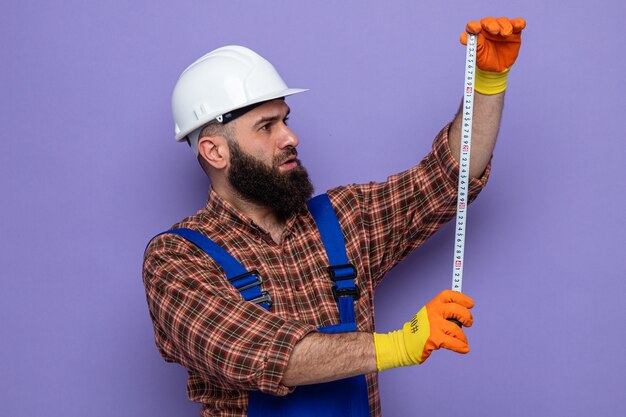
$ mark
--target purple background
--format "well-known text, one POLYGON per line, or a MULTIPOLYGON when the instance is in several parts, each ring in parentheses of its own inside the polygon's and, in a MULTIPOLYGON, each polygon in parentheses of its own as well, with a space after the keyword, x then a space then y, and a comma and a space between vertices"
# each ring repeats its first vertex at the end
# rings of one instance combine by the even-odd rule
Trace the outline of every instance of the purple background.
MULTIPOLYGON (((188 148, 174 142, 169 100, 176 77, 192 61, 212 48, 232 43, 250 46, 272 61, 291 86, 312 88, 309 92, 290 99, 292 128, 299 134, 301 154, 320 192, 336 184, 377 180, 415 164, 429 149, 435 133, 453 117, 461 98, 464 53, 457 39, 467 20, 489 15, 523 16, 529 21, 520 58, 511 73, 503 122, 489 186, 470 209, 464 291, 476 300, 476 326, 468 331, 472 351, 467 357, 439 351, 424 365, 381 373, 382 407, 386 416, 557 416, 626 415, 626 366, 624 316, 626 287, 624 222, 626 149, 623 138, 625 46, 623 31, 626 6, 622 0, 558 2, 541 0, 440 2, 390 1, 299 2, 279 1, 23 1, 4 4, 0 19, 0 49, 2 149, 0 155, 2 201, 0 224, 0 416, 197 416, 198 406, 186 400, 184 369, 163 363, 154 345, 140 273, 143 248, 151 236, 203 206, 208 184, 188 148)), ((451 281, 452 229, 448 226, 390 274, 377 293, 377 329, 384 332, 396 329, 451 281)))

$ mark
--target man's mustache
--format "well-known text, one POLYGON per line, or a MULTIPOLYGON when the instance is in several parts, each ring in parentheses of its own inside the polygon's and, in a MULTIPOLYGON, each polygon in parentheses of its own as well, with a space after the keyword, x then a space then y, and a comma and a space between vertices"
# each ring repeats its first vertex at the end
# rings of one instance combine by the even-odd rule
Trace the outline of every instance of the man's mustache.
POLYGON ((291 147, 275 157, 275 165, 278 166, 286 162, 294 157, 297 157, 298 153, 296 149, 296 148, 291 147))

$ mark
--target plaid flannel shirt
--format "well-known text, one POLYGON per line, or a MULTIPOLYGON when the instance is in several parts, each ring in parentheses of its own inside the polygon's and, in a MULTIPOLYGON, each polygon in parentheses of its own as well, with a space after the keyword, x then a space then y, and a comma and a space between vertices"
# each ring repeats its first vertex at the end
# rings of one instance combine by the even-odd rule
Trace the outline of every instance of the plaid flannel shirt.
MULTIPOLYGON (((173 226, 194 229, 208 236, 225 249, 249 270, 257 269, 263 278, 262 289, 270 292, 273 302, 270 312, 250 302, 243 301, 240 294, 225 278, 223 271, 209 256, 187 241, 175 235, 165 234, 153 239, 145 253, 143 276, 157 347, 166 361, 179 363, 188 370, 188 395, 191 400, 203 403, 202 416, 245 417, 249 389, 276 395, 287 395, 292 389, 280 383, 295 344, 318 327, 339 323, 338 309, 331 290, 333 284, 326 270, 328 259, 313 219, 306 209, 289 219, 281 243, 275 243, 267 232, 211 191, 205 208, 173 226)), ((446 126, 435 138, 432 151, 416 166, 383 182, 339 187, 327 191, 345 236, 348 257, 357 270, 356 282, 361 295, 354 305, 358 331, 374 332, 374 289, 387 272, 455 215, 458 174, 458 165, 449 151, 446 126)), ((367 379, 372 416, 381 416, 377 374, 368 374, 367 379)), ((486 183, 489 173, 488 167, 481 179, 472 179, 470 185, 470 201, 474 199, 486 183)))

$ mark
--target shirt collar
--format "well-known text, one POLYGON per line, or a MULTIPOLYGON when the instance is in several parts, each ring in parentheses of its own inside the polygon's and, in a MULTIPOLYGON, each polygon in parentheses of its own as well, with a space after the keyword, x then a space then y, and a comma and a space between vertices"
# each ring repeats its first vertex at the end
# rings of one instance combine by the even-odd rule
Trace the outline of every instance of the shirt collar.
MULTIPOLYGON (((221 197, 210 187, 205 208, 209 216, 213 219, 223 224, 228 225, 246 231, 254 233, 260 232, 269 235, 266 231, 259 226, 249 217, 233 206, 221 197)), ((290 234, 296 222, 302 215, 306 213, 306 209, 301 211, 291 216, 286 222, 284 236, 290 234)))

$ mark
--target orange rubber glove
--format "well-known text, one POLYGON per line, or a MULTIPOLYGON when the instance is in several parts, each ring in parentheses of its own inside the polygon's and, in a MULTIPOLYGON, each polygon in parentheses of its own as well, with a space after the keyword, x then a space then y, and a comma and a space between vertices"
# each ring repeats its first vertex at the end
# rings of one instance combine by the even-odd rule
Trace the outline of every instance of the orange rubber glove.
POLYGON ((385 334, 374 333, 374 338, 377 360, 377 366, 379 371, 392 368, 423 363, 430 355, 433 350, 444 348, 463 354, 469 352, 469 345, 465 334, 462 328, 446 319, 453 318, 460 322, 466 327, 471 327, 473 319, 469 310, 474 304, 472 299, 461 293, 450 290, 444 290, 419 311, 410 322, 405 323, 402 329, 385 334))
POLYGON ((467 33, 477 34, 477 66, 475 90, 483 94, 497 94, 503 92, 506 88, 506 82, 509 70, 516 60, 521 44, 521 33, 526 25, 525 19, 519 18, 509 19, 505 17, 497 18, 487 17, 480 20, 467 23, 466 30, 461 36, 461 44, 467 45, 467 33))
POLYGON ((505 17, 497 18, 487 17, 478 21, 470 21, 466 26, 466 31, 461 36, 461 43, 467 45, 467 33, 477 34, 477 64, 478 68, 484 71, 497 72, 501 72, 510 68, 514 63, 518 55, 521 44, 521 33, 527 24, 523 18, 515 18, 510 20, 505 17))

